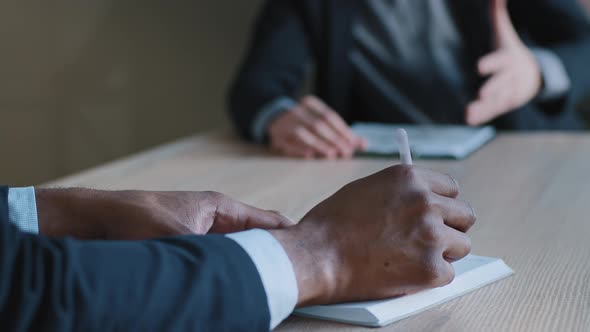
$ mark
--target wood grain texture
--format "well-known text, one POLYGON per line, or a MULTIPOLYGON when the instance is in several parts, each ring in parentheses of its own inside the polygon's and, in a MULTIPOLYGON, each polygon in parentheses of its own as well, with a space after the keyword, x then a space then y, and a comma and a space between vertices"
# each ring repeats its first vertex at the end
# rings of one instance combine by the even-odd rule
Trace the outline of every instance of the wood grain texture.
MULTIPOLYGON (((590 331, 590 185, 590 135, 530 134, 526 135, 502 135, 466 161, 441 161, 416 163, 456 176, 462 185, 462 196, 476 207, 480 221, 471 233, 475 253, 503 258, 517 273, 513 277, 378 331, 590 331)), ((257 206, 280 211, 297 220, 313 206, 348 182, 370 174, 398 162, 390 159, 359 159, 351 161, 297 161, 278 158, 259 148, 240 143, 226 133, 192 137, 127 159, 49 184, 63 186, 81 186, 111 189, 216 190, 257 206)), ((277 331, 377 331, 344 325, 291 317, 277 331)))

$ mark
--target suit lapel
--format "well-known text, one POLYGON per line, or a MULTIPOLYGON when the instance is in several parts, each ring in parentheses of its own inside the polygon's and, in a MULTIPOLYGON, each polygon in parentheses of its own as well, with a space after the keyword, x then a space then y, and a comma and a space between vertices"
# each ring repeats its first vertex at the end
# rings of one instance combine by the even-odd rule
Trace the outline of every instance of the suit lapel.
POLYGON ((474 56, 481 56, 490 52, 493 47, 493 38, 491 26, 491 18, 489 0, 446 0, 455 20, 458 24, 460 30, 465 39, 466 46, 474 56))
POLYGON ((467 53, 467 58, 470 68, 474 68, 469 72, 473 78, 469 79, 471 87, 474 93, 477 91, 485 79, 478 74, 477 69, 477 64, 480 58, 489 53, 493 50, 493 35, 491 25, 491 18, 489 0, 445 0, 447 3, 464 39, 464 46, 467 53))
POLYGON ((328 56, 326 57, 330 71, 326 80, 328 92, 326 91, 328 98, 331 102, 333 107, 341 112, 346 116, 349 114, 351 102, 348 97, 351 97, 351 91, 353 75, 352 65, 350 61, 349 55, 354 43, 352 30, 358 6, 358 0, 327 0, 325 10, 328 33, 330 37, 328 41, 329 46, 327 48, 328 56))

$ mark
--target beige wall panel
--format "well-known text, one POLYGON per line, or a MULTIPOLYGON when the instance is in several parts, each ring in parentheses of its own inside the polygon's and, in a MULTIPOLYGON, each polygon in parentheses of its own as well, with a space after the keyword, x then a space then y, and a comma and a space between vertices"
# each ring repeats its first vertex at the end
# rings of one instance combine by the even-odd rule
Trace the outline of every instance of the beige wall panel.
POLYGON ((179 137, 206 129, 229 126, 224 107, 226 90, 243 52, 252 19, 261 1, 210 0, 206 1, 87 1, 59 0, 53 1, 14 0, 0 2, 0 119, 3 139, 0 143, 0 154, 8 155, 21 148, 29 152, 17 159, 4 159, 0 167, 0 177, 16 184, 36 183, 88 167, 179 137), (47 167, 42 170, 22 165, 41 163, 47 167), (32 127, 23 124, 32 118, 41 119, 32 127))

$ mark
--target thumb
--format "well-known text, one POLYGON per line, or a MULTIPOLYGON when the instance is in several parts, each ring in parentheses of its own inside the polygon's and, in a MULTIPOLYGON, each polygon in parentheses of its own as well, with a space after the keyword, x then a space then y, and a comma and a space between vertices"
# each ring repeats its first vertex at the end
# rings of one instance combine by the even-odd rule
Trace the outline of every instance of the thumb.
POLYGON ((494 35, 497 48, 502 48, 512 46, 521 42, 518 34, 513 24, 509 13, 507 4, 508 0, 490 0, 492 21, 494 35))
POLYGON ((227 200, 220 205, 217 211, 213 225, 210 230, 210 233, 225 234, 254 229, 279 229, 294 226, 294 222, 285 216, 277 212, 259 209, 233 200, 227 200))

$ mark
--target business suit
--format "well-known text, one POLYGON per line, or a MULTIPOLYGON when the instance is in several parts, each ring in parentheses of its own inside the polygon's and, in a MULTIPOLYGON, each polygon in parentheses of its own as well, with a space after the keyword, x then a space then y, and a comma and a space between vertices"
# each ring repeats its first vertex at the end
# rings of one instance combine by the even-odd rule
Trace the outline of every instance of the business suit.
POLYGON ((268 331, 270 319, 265 291, 256 267, 248 255, 236 242, 221 236, 196 236, 140 242, 82 242, 69 239, 53 239, 22 233, 8 221, 8 188, 0 186, 0 330, 7 331, 268 331))
MULTIPOLYGON (((361 120, 391 122, 394 117, 373 119, 365 117, 363 106, 355 92, 355 80, 353 66, 347 55, 353 46, 352 27, 358 11, 359 1, 353 0, 273 0, 267 2, 257 23, 250 50, 230 92, 229 105, 230 112, 240 133, 247 138, 252 138, 251 128, 260 110, 270 102, 284 96, 296 98, 304 82, 309 60, 316 64, 315 93, 341 115, 349 123, 361 120)), ((570 89, 565 97, 549 102, 534 101, 516 111, 500 117, 493 124, 500 129, 517 130, 558 129, 582 129, 580 116, 576 111, 577 103, 587 94, 590 86, 590 69, 585 65, 587 54, 590 54, 590 25, 586 16, 574 0, 543 0, 532 3, 522 0, 509 1, 509 9, 516 27, 527 44, 543 47, 555 53, 563 62, 571 83, 570 89)), ((477 72, 477 61, 493 50, 489 5, 487 0, 446 0, 464 40, 469 67, 474 69, 467 78, 470 94, 475 97, 484 80, 477 72)))

